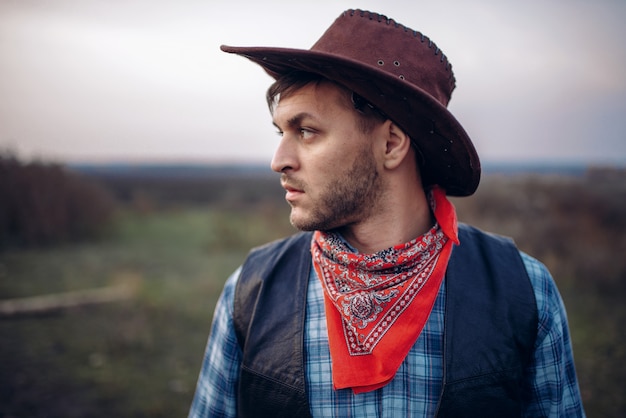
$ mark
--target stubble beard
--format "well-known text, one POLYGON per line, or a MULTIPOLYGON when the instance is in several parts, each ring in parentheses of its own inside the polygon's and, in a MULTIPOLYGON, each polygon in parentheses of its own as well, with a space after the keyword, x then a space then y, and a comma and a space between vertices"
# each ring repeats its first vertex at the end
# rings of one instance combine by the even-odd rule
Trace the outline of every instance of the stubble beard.
POLYGON ((383 187, 371 150, 365 146, 354 161, 351 167, 345 169, 321 191, 319 198, 313 203, 313 207, 308 215, 297 218, 294 215, 294 207, 289 220, 295 228, 305 231, 312 231, 316 230, 327 231, 335 229, 363 220, 370 216, 377 202, 381 198, 383 187))

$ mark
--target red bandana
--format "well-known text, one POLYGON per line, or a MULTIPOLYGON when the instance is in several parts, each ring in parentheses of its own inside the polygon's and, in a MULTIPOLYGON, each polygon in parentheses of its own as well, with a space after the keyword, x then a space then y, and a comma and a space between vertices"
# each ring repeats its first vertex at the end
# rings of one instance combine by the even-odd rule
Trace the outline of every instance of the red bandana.
POLYGON ((458 243, 456 212, 441 188, 434 188, 430 195, 430 202, 437 222, 431 230, 412 241, 372 254, 360 254, 353 252, 337 234, 316 231, 312 243, 313 264, 323 287, 331 357, 334 389, 352 388, 355 394, 377 389, 387 384, 393 377, 421 332, 429 316, 445 273, 453 243, 458 243))

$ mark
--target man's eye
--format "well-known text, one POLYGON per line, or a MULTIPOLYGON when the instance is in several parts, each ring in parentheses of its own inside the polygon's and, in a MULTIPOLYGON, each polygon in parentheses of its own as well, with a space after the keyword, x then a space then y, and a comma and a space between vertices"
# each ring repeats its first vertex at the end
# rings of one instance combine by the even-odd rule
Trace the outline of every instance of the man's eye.
POLYGON ((300 131, 300 137, 303 139, 310 139, 314 136, 314 132, 311 130, 305 128, 301 128, 300 131))

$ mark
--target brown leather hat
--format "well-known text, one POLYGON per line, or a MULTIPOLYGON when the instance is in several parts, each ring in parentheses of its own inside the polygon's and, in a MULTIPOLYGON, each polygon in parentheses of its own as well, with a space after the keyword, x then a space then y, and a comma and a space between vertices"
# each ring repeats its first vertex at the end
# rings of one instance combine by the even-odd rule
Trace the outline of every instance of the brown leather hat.
POLYGON ((451 196, 467 196, 473 194, 479 184, 481 171, 479 158, 469 137, 458 121, 446 108, 456 84, 448 59, 434 43, 421 33, 408 28, 383 15, 361 10, 347 10, 333 23, 310 50, 267 47, 244 47, 220 46, 223 51, 241 55, 260 65, 274 78, 295 70, 317 73, 346 87, 364 98, 380 110, 407 132, 421 155, 420 162, 421 174, 425 185, 439 184, 451 196))

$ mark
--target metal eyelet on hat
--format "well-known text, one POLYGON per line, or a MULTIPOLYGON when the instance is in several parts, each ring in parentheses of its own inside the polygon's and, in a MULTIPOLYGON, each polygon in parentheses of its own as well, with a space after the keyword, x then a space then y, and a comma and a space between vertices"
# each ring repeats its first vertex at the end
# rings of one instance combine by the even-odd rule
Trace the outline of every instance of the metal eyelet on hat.
MULTIPOLYGON (((366 13, 369 20, 377 20, 379 23, 384 21, 387 25, 394 23, 395 28, 400 28, 407 32, 411 32, 414 37, 418 38, 423 43, 427 41, 427 47, 430 49, 434 48, 434 56, 440 55, 440 62, 445 63, 444 67, 445 71, 449 71, 450 66, 447 60, 447 58, 432 40, 419 31, 413 30, 405 26, 400 24, 394 20, 389 18, 384 15, 374 13, 363 10, 358 10, 351 9, 343 13, 353 16, 357 13, 362 17, 366 17, 366 13)), ((385 61, 379 60, 377 65, 383 66, 385 61)), ((394 65, 399 66, 398 62, 394 62, 394 65)))
POLYGON ((400 62, 396 60, 393 62, 396 67, 399 67, 400 66, 400 62))

